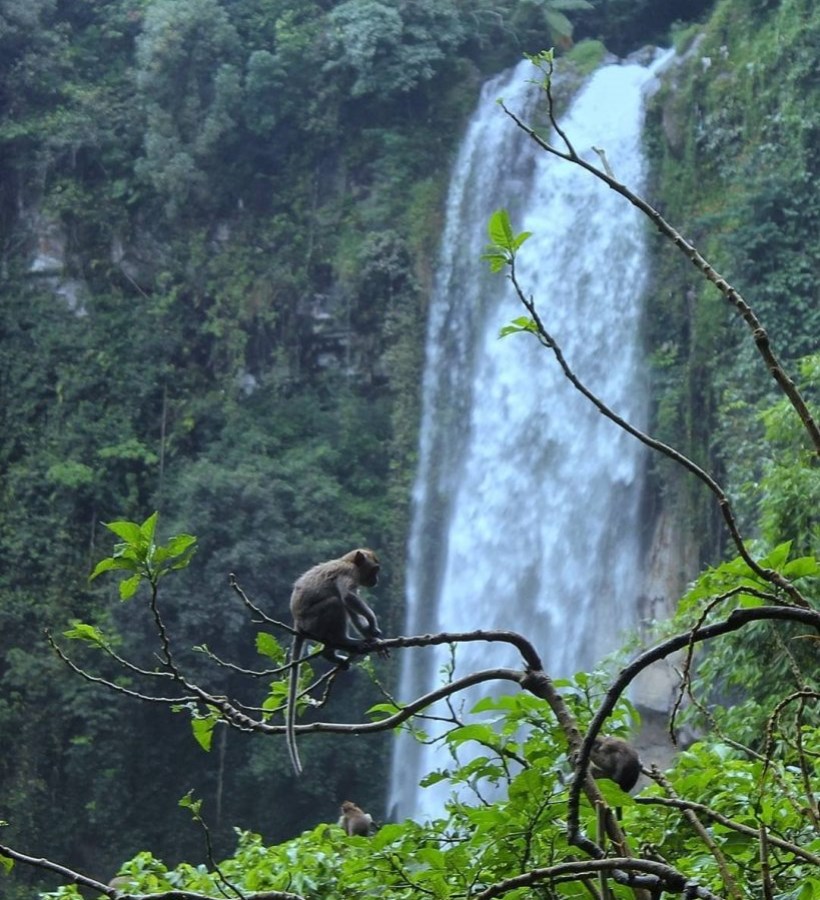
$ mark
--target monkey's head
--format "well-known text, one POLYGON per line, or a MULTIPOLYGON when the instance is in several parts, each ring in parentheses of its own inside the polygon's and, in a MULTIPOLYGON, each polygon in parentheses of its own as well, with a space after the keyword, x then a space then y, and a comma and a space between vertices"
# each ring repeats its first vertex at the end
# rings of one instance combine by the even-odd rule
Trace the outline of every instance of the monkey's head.
POLYGON ((346 814, 361 813, 361 809, 357 805, 350 801, 346 800, 341 805, 340 811, 344 815, 346 814))
POLYGON ((359 575, 359 585, 366 587, 372 587, 377 584, 380 567, 380 563, 374 551, 364 548, 359 548, 348 553, 344 558, 349 560, 357 567, 359 575))

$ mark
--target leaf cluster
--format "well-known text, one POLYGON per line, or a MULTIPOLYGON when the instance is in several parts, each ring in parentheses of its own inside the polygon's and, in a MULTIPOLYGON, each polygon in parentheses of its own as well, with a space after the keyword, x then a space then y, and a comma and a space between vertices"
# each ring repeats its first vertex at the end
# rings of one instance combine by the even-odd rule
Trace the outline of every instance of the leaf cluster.
POLYGON ((196 538, 188 534, 176 534, 165 545, 159 545, 154 541, 158 515, 156 511, 141 524, 125 521, 109 522, 104 526, 121 538, 122 542, 115 546, 112 556, 102 559, 95 567, 89 578, 93 580, 102 573, 114 570, 131 572, 130 576, 119 583, 120 600, 127 600, 134 596, 144 579, 154 591, 161 578, 176 570, 187 567, 195 551, 196 538))

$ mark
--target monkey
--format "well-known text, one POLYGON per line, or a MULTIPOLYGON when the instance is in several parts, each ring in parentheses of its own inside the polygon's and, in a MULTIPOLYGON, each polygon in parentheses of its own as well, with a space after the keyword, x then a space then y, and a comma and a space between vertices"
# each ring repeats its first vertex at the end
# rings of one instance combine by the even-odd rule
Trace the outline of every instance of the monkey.
POLYGON ((360 807, 350 801, 344 801, 341 805, 340 811, 341 815, 338 821, 339 826, 343 828, 348 836, 368 836, 373 822, 372 817, 369 813, 364 812, 360 807))
POLYGON ((291 666, 286 717, 287 746, 292 764, 297 775, 301 774, 302 767, 296 746, 294 733, 299 664, 305 640, 311 639, 323 643, 322 655, 336 665, 348 669, 350 657, 336 652, 342 649, 352 654, 365 652, 371 642, 382 635, 375 615, 357 592, 358 587, 372 587, 376 585, 380 568, 379 560, 373 550, 360 548, 351 551, 339 558, 316 565, 301 575, 294 584, 290 601, 295 631, 291 654, 291 666), (364 640, 348 636, 348 622, 359 632, 364 640))
MULTIPOLYGON (((625 740, 609 736, 600 736, 595 739, 590 756, 591 765, 590 770, 594 778, 608 778, 617 784, 621 790, 628 792, 634 787, 640 774, 641 764, 637 751, 625 740)), ((599 844, 603 849, 606 839, 608 810, 602 806, 598 808, 597 823, 599 844)), ((612 895, 607 884, 605 871, 600 872, 600 892, 603 900, 611 900, 612 895)), ((621 819, 621 808, 616 808, 616 818, 621 819)))
POLYGON ((591 774, 597 778, 608 778, 615 782, 623 791, 628 792, 635 786, 641 771, 641 763, 637 752, 627 741, 609 736, 595 738, 590 756, 591 764, 591 774))

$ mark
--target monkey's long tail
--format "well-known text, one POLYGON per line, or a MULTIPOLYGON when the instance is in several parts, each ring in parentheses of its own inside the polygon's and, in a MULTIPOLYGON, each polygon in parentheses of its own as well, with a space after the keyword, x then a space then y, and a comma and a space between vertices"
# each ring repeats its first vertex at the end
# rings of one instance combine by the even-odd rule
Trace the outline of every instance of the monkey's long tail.
POLYGON ((302 774, 303 769, 299 756, 295 738, 295 731, 296 703, 299 679, 299 661, 302 657, 303 639, 298 633, 294 638, 292 646, 291 657, 292 666, 290 672, 286 721, 286 737, 288 750, 291 762, 297 776, 302 774))

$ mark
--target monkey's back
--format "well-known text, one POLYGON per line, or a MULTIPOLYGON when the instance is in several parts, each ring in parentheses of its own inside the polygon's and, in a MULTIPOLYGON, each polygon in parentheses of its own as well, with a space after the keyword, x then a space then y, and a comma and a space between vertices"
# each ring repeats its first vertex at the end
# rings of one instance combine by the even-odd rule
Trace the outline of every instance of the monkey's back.
POLYGON ((342 598, 345 592, 357 585, 356 568, 352 563, 343 559, 336 559, 316 565, 301 575, 294 584, 289 606, 297 629, 307 634, 321 639, 323 635, 334 630, 343 630, 346 626, 346 614, 342 598), (321 628, 316 627, 321 621, 321 628))

